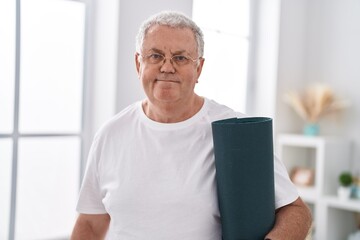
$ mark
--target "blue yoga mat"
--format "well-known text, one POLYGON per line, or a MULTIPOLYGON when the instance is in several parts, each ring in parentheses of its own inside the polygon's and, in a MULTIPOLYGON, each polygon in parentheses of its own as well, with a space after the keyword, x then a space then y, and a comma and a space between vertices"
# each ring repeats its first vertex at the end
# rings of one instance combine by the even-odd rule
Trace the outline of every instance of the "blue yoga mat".
POLYGON ((265 235, 272 229, 275 219, 274 167, 273 141, 272 126, 272 119, 263 117, 253 117, 251 118, 234 118, 221 120, 213 122, 212 126, 218 194, 218 199, 221 218, 223 240, 238 240, 243 239, 260 240, 264 239, 265 235))

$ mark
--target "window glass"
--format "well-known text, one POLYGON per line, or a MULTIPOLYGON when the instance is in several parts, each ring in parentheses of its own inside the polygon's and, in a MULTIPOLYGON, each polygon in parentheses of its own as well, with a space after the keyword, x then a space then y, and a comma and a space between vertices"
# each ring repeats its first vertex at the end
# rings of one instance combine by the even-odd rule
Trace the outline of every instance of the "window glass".
POLYGON ((247 83, 248 46, 248 41, 238 37, 209 31, 205 31, 206 43, 206 53, 205 62, 202 74, 196 86, 196 92, 200 95, 213 99, 232 108, 243 113, 245 110, 247 83), (218 43, 227 43, 219 48, 218 43))
POLYGON ((224 32, 229 33, 240 36, 249 36, 249 18, 250 14, 249 7, 249 0, 207 0, 193 0, 193 17, 196 21, 197 24, 206 29, 218 30, 224 32))
POLYGON ((0 1, 0 133, 11 133, 13 130, 14 93, 15 73, 15 31, 16 27, 15 22, 15 5, 16 1, 0 1))
POLYGON ((79 177, 80 139, 75 137, 61 138, 51 137, 53 138, 22 138, 19 142, 18 179, 15 233, 16 239, 64 239, 68 238, 73 226, 76 214, 75 209, 79 184, 79 177))
POLYGON ((79 132, 81 127, 83 67, 85 5, 79 2, 69 1, 47 0, 27 0, 21 2, 21 74, 19 127, 21 133, 38 132, 79 132))
POLYGON ((194 0, 193 13, 193 18, 203 30, 205 42, 205 48, 204 53, 205 61, 202 73, 199 82, 196 86, 196 92, 200 95, 213 99, 232 108, 237 111, 246 112, 246 97, 248 77, 249 36, 249 23, 250 9, 248 0, 236 1, 238 0, 215 0, 211 1, 201 0, 194 0))
POLYGON ((8 139, 0 139, 0 197, 0 235, 0 239, 7 239, 8 237, 9 222, 10 216, 10 211, 11 189, 11 172, 12 167, 11 163, 12 155, 12 140, 8 139))

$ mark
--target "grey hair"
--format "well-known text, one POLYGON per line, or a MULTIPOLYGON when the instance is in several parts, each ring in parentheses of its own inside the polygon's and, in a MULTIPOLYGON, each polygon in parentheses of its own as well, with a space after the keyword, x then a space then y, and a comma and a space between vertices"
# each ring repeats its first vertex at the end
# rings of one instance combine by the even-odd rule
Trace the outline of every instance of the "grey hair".
POLYGON ((199 57, 203 57, 204 51, 204 39, 202 31, 196 24, 195 22, 185 15, 179 12, 173 11, 164 11, 159 13, 152 16, 143 22, 140 28, 136 37, 136 51, 140 53, 142 49, 143 42, 148 31, 151 27, 155 25, 159 25, 168 26, 174 28, 187 28, 191 30, 194 34, 197 45, 197 49, 199 57))

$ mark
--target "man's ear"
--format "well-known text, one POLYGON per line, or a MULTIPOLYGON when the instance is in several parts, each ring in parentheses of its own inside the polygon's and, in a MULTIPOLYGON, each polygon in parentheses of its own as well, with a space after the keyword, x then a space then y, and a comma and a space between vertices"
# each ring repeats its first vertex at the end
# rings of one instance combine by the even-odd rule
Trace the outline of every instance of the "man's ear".
POLYGON ((140 62, 139 57, 140 59, 140 54, 139 53, 135 53, 135 59, 136 69, 139 77, 140 71, 140 62))
POLYGON ((200 58, 199 61, 200 61, 197 67, 197 78, 199 78, 201 74, 203 66, 205 59, 204 58, 200 58))

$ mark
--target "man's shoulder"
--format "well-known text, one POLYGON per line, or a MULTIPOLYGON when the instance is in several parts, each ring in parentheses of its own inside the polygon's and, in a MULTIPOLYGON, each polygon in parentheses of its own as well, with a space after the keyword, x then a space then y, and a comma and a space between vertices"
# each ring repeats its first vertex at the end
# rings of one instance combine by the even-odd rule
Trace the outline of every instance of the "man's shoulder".
POLYGON ((208 109, 207 113, 212 122, 213 121, 214 121, 222 119, 238 117, 238 118, 245 117, 246 117, 246 114, 239 112, 238 112, 227 106, 219 103, 213 100, 207 99, 208 109))
POLYGON ((102 125, 97 132, 97 135, 105 135, 109 134, 114 133, 115 129, 117 131, 122 128, 127 128, 129 124, 133 123, 136 118, 138 115, 138 111, 140 103, 141 102, 135 102, 122 110, 102 124, 102 125))

